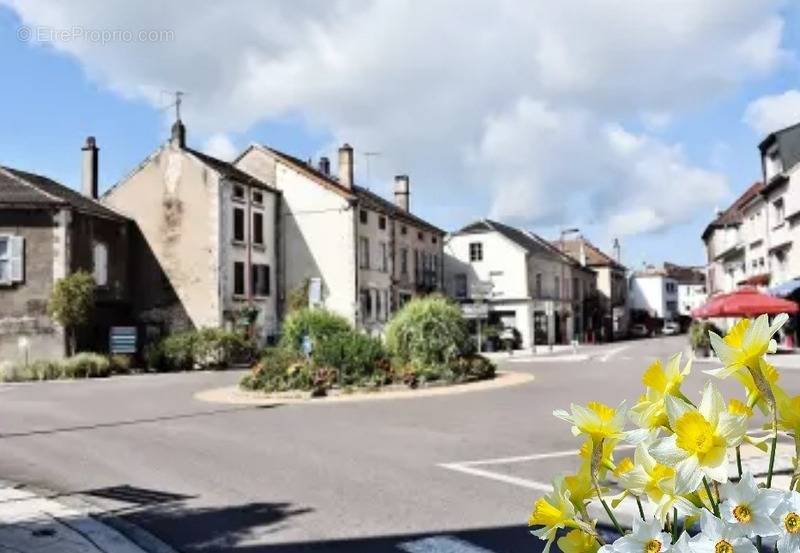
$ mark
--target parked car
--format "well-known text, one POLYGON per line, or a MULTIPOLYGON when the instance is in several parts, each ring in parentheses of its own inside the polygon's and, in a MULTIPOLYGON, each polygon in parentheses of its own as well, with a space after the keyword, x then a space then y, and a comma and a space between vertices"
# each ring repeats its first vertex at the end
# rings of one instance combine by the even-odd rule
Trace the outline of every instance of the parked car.
POLYGON ((632 337, 639 338, 647 337, 651 335, 650 329, 644 324, 640 323, 636 323, 630 327, 629 332, 632 337))
POLYGON ((676 321, 665 321, 661 332, 665 335, 676 335, 680 333, 681 329, 680 324, 676 321))

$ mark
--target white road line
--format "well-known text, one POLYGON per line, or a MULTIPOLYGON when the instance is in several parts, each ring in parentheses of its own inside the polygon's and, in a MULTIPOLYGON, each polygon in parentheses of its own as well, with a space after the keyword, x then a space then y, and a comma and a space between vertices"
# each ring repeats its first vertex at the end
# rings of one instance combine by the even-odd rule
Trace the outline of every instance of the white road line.
POLYGON ((399 548, 410 553, 493 553, 492 551, 475 545, 455 537, 446 535, 426 538, 402 543, 398 545, 399 548))
POLYGON ((608 362, 610 358, 619 353, 629 348, 631 346, 628 345, 615 348, 608 351, 603 355, 599 357, 599 362, 608 362))
MULTIPOLYGON (((515 463, 519 462, 534 461, 546 459, 575 456, 580 452, 573 449, 560 451, 540 453, 521 456, 514 456, 498 458, 463 461, 446 463, 439 465, 442 466, 449 465, 472 466, 515 463)), ((634 449, 636 447, 627 443, 617 446, 616 450, 634 449)))
POLYGON ((492 471, 465 466, 457 463, 455 464, 441 464, 440 467, 468 474, 502 482, 530 489, 547 492, 552 491, 552 487, 547 484, 531 480, 515 477, 492 471))

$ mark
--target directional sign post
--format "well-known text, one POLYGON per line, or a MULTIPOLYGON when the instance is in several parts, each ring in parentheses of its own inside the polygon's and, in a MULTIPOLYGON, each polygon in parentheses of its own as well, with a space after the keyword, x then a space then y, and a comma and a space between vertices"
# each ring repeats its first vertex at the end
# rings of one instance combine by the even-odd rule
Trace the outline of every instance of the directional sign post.
POLYGON ((470 304, 466 304, 462 307, 465 318, 472 318, 476 320, 477 324, 477 349, 479 353, 482 351, 482 321, 488 317, 489 308, 487 304, 483 303, 486 300, 491 298, 494 285, 491 281, 476 281, 471 284, 470 289, 470 296, 474 303, 470 304))
POLYGON ((133 326, 115 326, 111 327, 109 336, 110 342, 109 352, 113 354, 135 354, 137 350, 137 329, 133 326))

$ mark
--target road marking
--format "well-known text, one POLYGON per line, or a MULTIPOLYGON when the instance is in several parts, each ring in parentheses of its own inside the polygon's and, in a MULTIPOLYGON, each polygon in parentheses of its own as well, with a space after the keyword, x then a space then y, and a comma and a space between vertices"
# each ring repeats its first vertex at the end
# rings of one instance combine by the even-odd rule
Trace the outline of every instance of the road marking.
POLYGON ((610 358, 619 353, 629 348, 631 345, 627 345, 615 348, 614 348, 606 352, 604 355, 600 356, 598 360, 601 362, 608 362, 610 358))
POLYGON ((552 491, 552 487, 548 484, 522 478, 511 476, 497 472, 456 464, 441 464, 439 466, 447 469, 502 482, 529 489, 547 492, 552 491))
POLYGON ((475 545, 455 537, 446 535, 426 538, 402 543, 398 545, 399 548, 410 553, 493 553, 492 551, 475 545))

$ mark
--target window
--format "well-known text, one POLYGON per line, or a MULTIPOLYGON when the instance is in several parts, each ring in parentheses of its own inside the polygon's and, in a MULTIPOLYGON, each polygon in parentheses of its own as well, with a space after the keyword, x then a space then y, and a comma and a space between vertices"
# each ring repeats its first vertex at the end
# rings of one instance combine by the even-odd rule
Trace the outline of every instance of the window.
POLYGON ((365 269, 369 269, 370 265, 369 260, 369 242, 368 238, 364 237, 359 237, 360 251, 360 268, 365 269))
POLYGON ((381 254, 380 262, 381 272, 388 272, 388 250, 386 242, 380 242, 380 256, 381 254))
POLYGON ((572 289, 573 299, 578 299, 579 293, 579 286, 578 279, 573 277, 572 282, 572 289))
POLYGON ((560 297, 561 290, 560 289, 561 284, 560 283, 560 279, 557 275, 554 278, 555 297, 560 297))
POLYGON ((244 210, 240 208, 234 208, 233 213, 233 225, 234 241, 244 242, 245 238, 245 227, 244 210))
POLYGON ((100 287, 104 287, 108 285, 108 249, 105 243, 95 241, 93 249, 93 275, 96 286, 100 287))
POLYGON ((234 262, 234 295, 245 295, 245 266, 244 262, 234 262))
POLYGON ((365 224, 367 224, 368 220, 368 213, 367 211, 362 209, 359 213, 360 223, 365 224))
POLYGON ((542 274, 538 272, 535 276, 535 293, 537 298, 541 298, 542 296, 542 274))
POLYGON ((400 251, 400 271, 402 275, 408 275, 408 249, 403 247, 400 251))
POLYGON ((474 242, 469 244, 469 254, 470 262, 481 261, 483 260, 483 256, 482 243, 478 242, 474 242))
POLYGON ((264 221, 263 213, 259 212, 253 212, 253 243, 260 245, 264 245, 264 228, 263 219, 264 221))
POLYGON ((414 266, 415 282, 421 282, 421 273, 420 258, 420 254, 419 250, 414 250, 414 266))
POLYGON ((401 233, 402 235, 406 235, 407 233, 407 227, 404 225, 402 225, 401 228, 401 233))
POLYGON ((0 285, 8 285, 24 281, 24 238, 20 236, 16 236, 0 235, 0 285))
POLYGON ((467 298, 467 275, 462 273, 461 273, 454 275, 454 291, 455 297, 460 298, 467 298))
POLYGON ((245 192, 243 187, 239 185, 234 185, 233 190, 233 198, 237 200, 243 200, 245 196, 245 192))
POLYGON ((386 228, 386 217, 384 216, 380 216, 378 222, 379 223, 378 225, 380 230, 385 230, 386 228))
POLYGON ((252 264, 252 284, 255 296, 265 297, 270 295, 270 269, 269 265, 261 264, 252 264))
POLYGON ((422 231, 418 232, 418 240, 422 241, 423 239, 424 241, 424 235, 422 231))
POLYGON ((765 160, 765 165, 766 179, 768 182, 775 176, 779 174, 783 171, 783 166, 777 146, 775 146, 766 153, 765 160))
POLYGON ((775 221, 774 225, 778 226, 784 223, 785 209, 784 202, 783 198, 777 198, 773 203, 773 209, 775 217, 774 216, 775 221))
POLYGON ((378 290, 375 290, 375 317, 379 320, 384 320, 383 313, 382 291, 378 290))
POLYGON ((254 190, 252 193, 252 199, 253 203, 261 205, 263 205, 263 192, 254 190))
POLYGON ((759 265, 759 267, 763 267, 762 268, 765 266, 765 261, 764 257, 760 257, 758 261, 759 265))
POLYGON ((432 244, 437 244, 437 238, 436 236, 432 236, 431 240, 432 242, 432 244))

